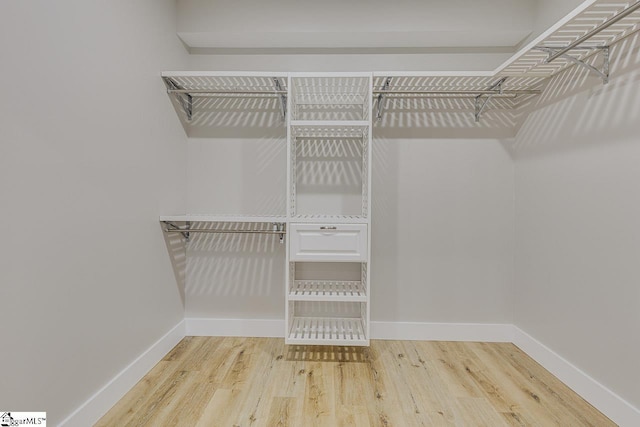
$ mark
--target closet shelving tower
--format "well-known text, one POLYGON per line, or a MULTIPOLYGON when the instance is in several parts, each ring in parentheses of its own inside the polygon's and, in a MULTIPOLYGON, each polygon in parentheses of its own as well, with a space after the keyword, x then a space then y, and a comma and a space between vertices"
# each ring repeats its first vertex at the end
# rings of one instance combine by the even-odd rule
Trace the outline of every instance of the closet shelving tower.
POLYGON ((287 260, 285 331, 286 344, 344 345, 369 345, 371 196, 372 73, 293 73, 289 75, 288 136, 288 191, 287 210, 289 225, 287 260))

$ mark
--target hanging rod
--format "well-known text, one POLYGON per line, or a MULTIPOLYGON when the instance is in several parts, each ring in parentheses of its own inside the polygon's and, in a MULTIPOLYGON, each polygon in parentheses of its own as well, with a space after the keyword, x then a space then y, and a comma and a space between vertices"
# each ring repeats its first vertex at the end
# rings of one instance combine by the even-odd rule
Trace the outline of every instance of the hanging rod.
POLYGON ((374 90, 373 94, 396 95, 414 95, 418 96, 425 95, 468 95, 472 96, 483 95, 512 95, 531 94, 536 95, 541 94, 542 90, 530 89, 505 89, 501 91, 488 89, 468 90, 446 90, 448 91, 440 90, 397 90, 389 89, 384 91, 380 90, 374 90))
POLYGON ((230 234, 242 233, 253 234, 286 234, 286 230, 232 230, 210 229, 188 229, 185 228, 181 229, 165 229, 164 231, 168 233, 180 232, 181 233, 187 232, 190 233, 194 232, 207 233, 230 234))
POLYGON ((592 37, 631 14, 640 7, 640 0, 628 7, 618 14, 592 30, 583 36, 549 56, 545 62, 549 63, 588 40, 592 37))
POLYGON ((175 93, 198 94, 230 95, 270 95, 275 96, 285 95, 289 92, 285 90, 250 90, 252 91, 244 90, 222 90, 200 89, 167 89, 168 94, 175 93))
POLYGON ((192 232, 199 233, 222 234, 277 234, 280 238, 280 243, 284 243, 284 236, 286 233, 286 224, 282 222, 273 222, 272 224, 274 228, 272 230, 262 229, 248 229, 250 230, 242 229, 237 230, 231 229, 221 229, 191 228, 191 224, 188 220, 186 227, 182 228, 169 221, 163 221, 165 224, 164 232, 169 233, 181 233, 188 243, 190 239, 190 235, 192 232))
MULTIPOLYGON (((478 95, 474 93, 463 95, 464 94, 456 95, 399 95, 395 96, 392 94, 390 94, 389 99, 426 99, 424 98, 433 99, 475 99, 478 95)), ((506 94, 504 95, 496 94, 491 97, 497 99, 517 99, 519 94, 506 94)))
MULTIPOLYGON (((506 89, 501 92, 494 90, 450 90, 446 91, 440 90, 393 90, 374 90, 373 94, 378 95, 382 94, 387 95, 414 95, 418 96, 429 95, 471 95, 475 96, 479 95, 504 94, 502 95, 540 94, 541 90, 529 89, 506 89)), ((168 93, 199 95, 197 94, 226 95, 264 95, 279 96, 288 94, 287 90, 265 91, 217 91, 205 89, 167 89, 168 93)))

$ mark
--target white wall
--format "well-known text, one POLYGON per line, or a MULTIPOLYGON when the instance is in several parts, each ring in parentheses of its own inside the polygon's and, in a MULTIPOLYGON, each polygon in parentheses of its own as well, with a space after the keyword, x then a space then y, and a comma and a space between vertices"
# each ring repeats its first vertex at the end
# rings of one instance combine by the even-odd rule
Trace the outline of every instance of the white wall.
MULTIPOLYGON (((186 273, 186 318, 232 318, 283 319, 284 313, 285 245, 280 243, 278 235, 196 234, 188 246, 186 273)), ((255 133, 261 134, 260 129, 242 126, 234 128, 237 138, 190 138, 188 144, 188 212, 195 214, 223 214, 286 215, 286 142, 284 125, 277 118, 272 127, 263 128, 261 133, 273 135, 257 139, 255 133)), ((276 104, 271 111, 277 117, 278 112, 276 104)), ((261 226, 256 224, 247 226, 251 228, 261 226)), ((217 130, 225 132, 223 126, 217 130)))
POLYGON ((531 30, 535 0, 431 0, 427 2, 416 0, 396 0, 391 4, 383 0, 326 0, 319 2, 288 0, 274 0, 267 2, 256 0, 178 0, 178 30, 181 37, 189 47, 224 48, 379 48, 516 46, 531 30))
POLYGON ((159 71, 186 63, 186 54, 175 34, 175 5, 173 1, 31 1, 9 0, 0 3, 0 56, 3 93, 0 102, 0 215, 4 227, 0 244, 0 300, 3 306, 0 333, 2 340, 0 401, 4 410, 47 411, 50 425, 57 424, 183 318, 183 305, 157 219, 161 213, 180 213, 186 210, 186 139, 164 90, 159 71))
POLYGON ((438 0, 434 1, 398 0, 391 4, 382 0, 329 0, 318 2, 283 0, 267 2, 256 0, 178 0, 178 31, 191 52, 189 68, 195 70, 334 71, 472 70, 485 71, 494 69, 515 53, 515 47, 531 33, 536 4, 535 0, 479 0, 472 2, 461 0, 438 0))
POLYGON ((515 142, 516 170, 516 264, 515 317, 516 325, 543 343, 636 407, 640 409, 640 374, 637 367, 640 356, 640 216, 640 145, 637 140, 640 129, 640 39, 637 35, 626 40, 613 51, 612 78, 607 86, 575 67, 553 80, 542 97, 540 107, 528 117, 515 142))
POLYGON ((513 162, 500 140, 493 139, 402 139, 374 138, 373 184, 371 315, 373 321, 508 323, 512 322, 513 237, 513 162))

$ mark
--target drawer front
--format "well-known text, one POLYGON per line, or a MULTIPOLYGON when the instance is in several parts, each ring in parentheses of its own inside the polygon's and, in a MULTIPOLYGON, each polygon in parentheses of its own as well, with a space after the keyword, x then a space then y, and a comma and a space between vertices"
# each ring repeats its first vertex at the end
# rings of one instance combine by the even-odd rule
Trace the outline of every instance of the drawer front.
POLYGON ((367 235, 367 224, 290 224, 290 261, 350 261, 362 262, 367 260, 367 250, 368 246, 367 235))

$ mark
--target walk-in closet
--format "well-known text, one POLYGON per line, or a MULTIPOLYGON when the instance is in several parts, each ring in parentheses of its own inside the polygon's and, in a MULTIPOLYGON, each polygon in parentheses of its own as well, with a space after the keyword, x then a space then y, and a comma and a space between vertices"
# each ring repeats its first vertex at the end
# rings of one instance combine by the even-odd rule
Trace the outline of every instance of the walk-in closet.
POLYGON ((7 225, 0 258, 3 352, 0 424, 67 426, 640 426, 640 183, 640 1, 586 0, 367 1, 211 0, 76 1, 8 0, 0 3, 0 70, 7 89, 0 103, 1 213, 7 225))

